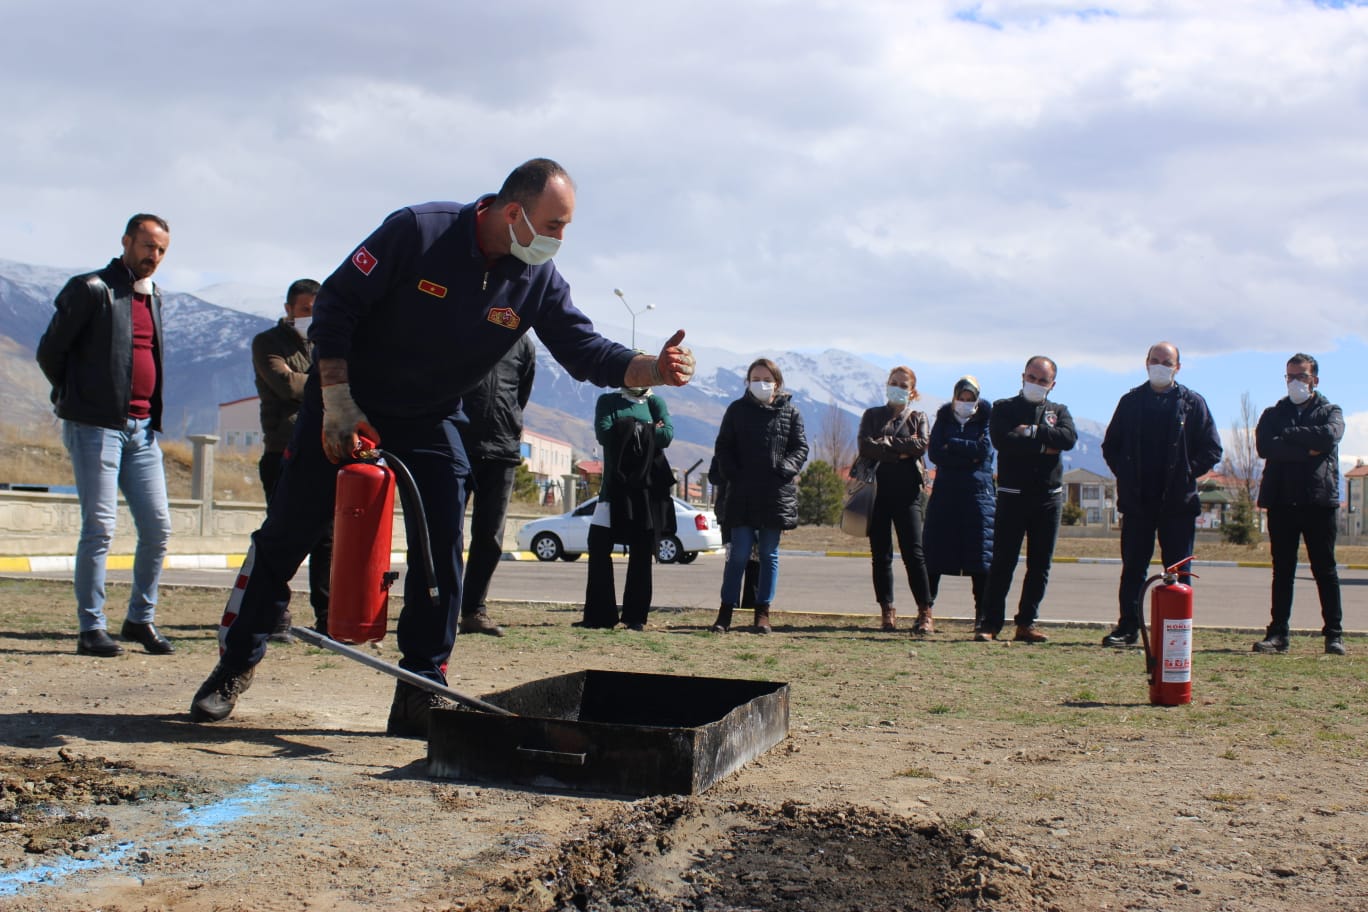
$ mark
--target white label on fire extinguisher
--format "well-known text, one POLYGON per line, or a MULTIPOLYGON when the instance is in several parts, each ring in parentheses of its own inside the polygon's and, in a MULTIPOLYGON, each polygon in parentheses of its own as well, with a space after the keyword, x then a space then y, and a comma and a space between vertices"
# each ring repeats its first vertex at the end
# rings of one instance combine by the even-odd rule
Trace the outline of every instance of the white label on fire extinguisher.
POLYGON ((1163 683, 1188 683, 1191 679, 1191 652, 1192 618, 1166 619, 1163 622, 1161 645, 1161 679, 1163 683))

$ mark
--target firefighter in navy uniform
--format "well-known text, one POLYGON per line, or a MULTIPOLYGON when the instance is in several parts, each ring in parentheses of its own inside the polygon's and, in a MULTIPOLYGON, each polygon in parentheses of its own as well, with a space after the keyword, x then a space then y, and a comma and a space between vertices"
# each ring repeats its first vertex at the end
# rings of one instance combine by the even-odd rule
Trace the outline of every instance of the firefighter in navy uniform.
MULTIPOLYGON (((596 333, 589 319, 572 304, 568 285, 550 262, 574 213, 574 184, 563 168, 548 159, 534 159, 514 169, 498 193, 468 204, 430 203, 401 209, 388 217, 324 283, 316 300, 310 333, 316 356, 282 474, 262 527, 256 531, 221 623, 219 662, 192 699, 191 721, 214 722, 228 717, 265 653, 268 637, 289 601, 288 582, 332 519, 337 465, 357 450, 359 431, 403 461, 413 475, 428 522, 438 595, 432 602, 421 569, 410 566, 397 631, 402 668, 441 684, 454 641, 461 599, 464 506, 469 464, 457 430, 462 393, 480 381, 525 332, 533 328, 550 353, 577 379, 606 387, 686 384, 693 373, 693 359, 677 331, 657 356, 639 354, 596 333)), ((399 736, 426 737, 430 708, 446 704, 440 697, 401 681, 396 690, 386 731, 399 736)), ((417 556, 416 510, 403 512, 411 553, 417 556)))

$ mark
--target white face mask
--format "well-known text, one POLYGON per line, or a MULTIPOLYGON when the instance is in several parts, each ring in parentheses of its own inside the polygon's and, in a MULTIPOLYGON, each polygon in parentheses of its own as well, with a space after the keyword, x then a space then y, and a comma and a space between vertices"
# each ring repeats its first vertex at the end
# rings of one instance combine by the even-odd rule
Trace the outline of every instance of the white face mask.
POLYGON ((771 401, 773 397, 775 389, 775 383, 771 381, 754 380, 749 382, 748 389, 751 395, 758 400, 762 402, 767 403, 771 401))
POLYGON ((1149 382, 1152 388, 1158 391, 1166 389, 1172 384, 1176 369, 1160 364, 1147 365, 1147 371, 1149 382))
POLYGON ((977 402, 955 400, 953 404, 953 410, 955 415, 959 420, 964 421, 973 415, 977 407, 977 402))
POLYGON ((307 332, 312 320, 311 316, 293 318, 293 326, 297 333, 303 338, 307 340, 307 332))
POLYGON ((522 212, 522 218, 534 235, 530 244, 524 246, 518 241, 512 225, 509 226, 510 242, 510 253, 530 266, 537 266, 545 263, 552 259, 558 251, 561 244, 560 240, 547 236, 539 235, 528 219, 525 208, 522 212))
POLYGON ((1050 388, 1043 386, 1024 382, 1022 388, 1022 395, 1028 402, 1037 403, 1044 401, 1050 388))
POLYGON ((1303 404, 1311 397, 1312 391, 1311 387, 1305 382, 1297 380, 1287 381, 1288 396, 1294 404, 1299 405, 1303 404))
POLYGON ((894 405, 904 405, 910 400, 910 392, 900 387, 890 385, 886 387, 886 399, 889 404, 894 405))

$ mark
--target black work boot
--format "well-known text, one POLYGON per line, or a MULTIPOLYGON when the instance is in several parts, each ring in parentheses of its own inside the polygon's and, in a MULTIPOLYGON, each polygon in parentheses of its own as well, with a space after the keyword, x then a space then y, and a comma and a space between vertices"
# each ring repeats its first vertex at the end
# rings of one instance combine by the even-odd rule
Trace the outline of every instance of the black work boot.
POLYGON ((1344 656, 1346 651, 1342 636, 1331 636, 1325 638, 1325 654, 1344 656))
POLYGON ((724 604, 719 607, 719 611, 716 619, 710 628, 710 631, 716 633, 725 633, 729 631, 731 625, 734 606, 724 604))
POLYGON ((451 700, 403 681, 398 681, 396 688, 385 732, 390 736, 428 739, 431 709, 454 709, 457 705, 451 700))
POLYGON ((232 668, 220 660, 193 698, 190 713, 191 722, 208 723, 221 721, 229 716, 234 708, 238 697, 250 687, 254 674, 254 667, 243 669, 232 668))
POLYGON ((295 639, 291 631, 292 623, 292 614, 287 608, 283 613, 279 621, 268 637, 269 642, 288 645, 294 643, 295 639))
POLYGON ((1286 654, 1289 650, 1288 636, 1269 633, 1264 640, 1254 644, 1252 648, 1254 652, 1266 654, 1286 654))

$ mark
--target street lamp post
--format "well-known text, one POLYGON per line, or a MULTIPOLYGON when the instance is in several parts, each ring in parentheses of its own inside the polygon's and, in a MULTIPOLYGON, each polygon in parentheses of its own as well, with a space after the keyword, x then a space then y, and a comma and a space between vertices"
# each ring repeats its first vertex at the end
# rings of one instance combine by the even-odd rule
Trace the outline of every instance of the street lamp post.
POLYGON ((633 310, 631 306, 626 302, 623 290, 615 288, 613 293, 620 298, 628 311, 632 318, 631 331, 631 346, 635 350, 635 327, 636 317, 641 313, 655 309, 655 304, 648 304, 640 310, 633 310))

